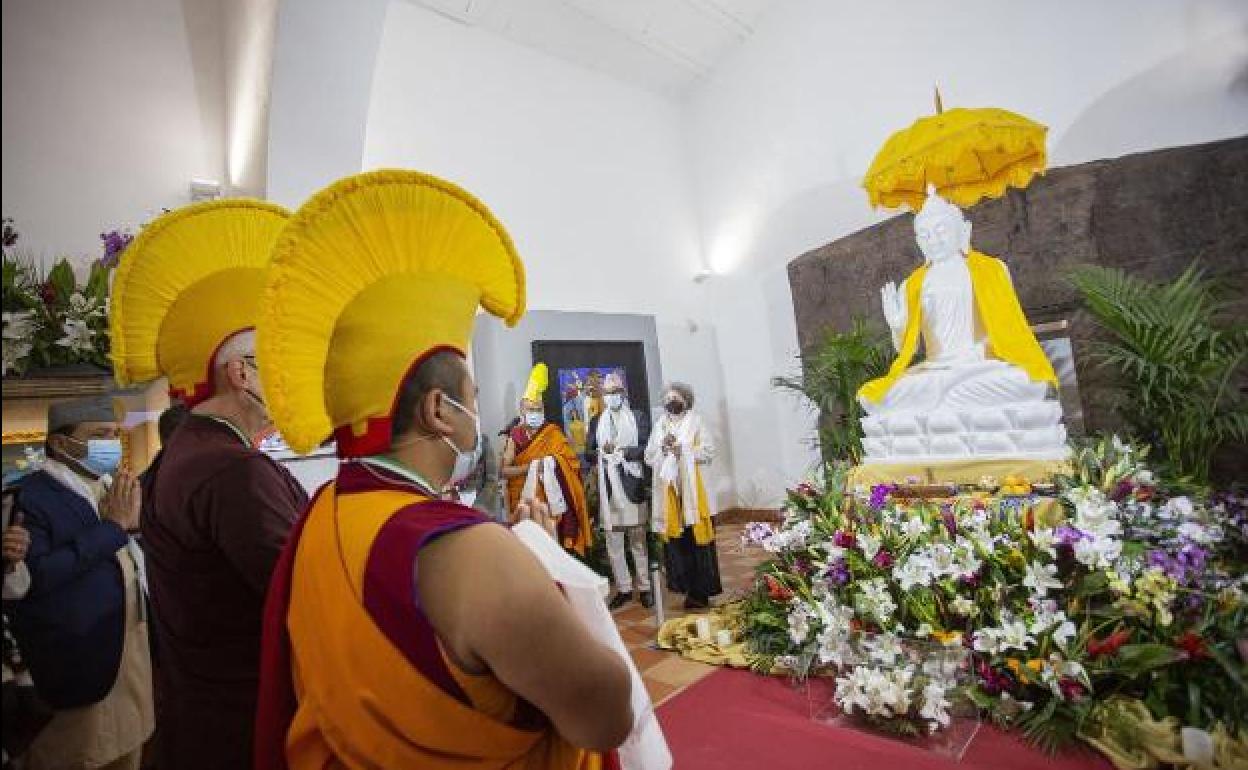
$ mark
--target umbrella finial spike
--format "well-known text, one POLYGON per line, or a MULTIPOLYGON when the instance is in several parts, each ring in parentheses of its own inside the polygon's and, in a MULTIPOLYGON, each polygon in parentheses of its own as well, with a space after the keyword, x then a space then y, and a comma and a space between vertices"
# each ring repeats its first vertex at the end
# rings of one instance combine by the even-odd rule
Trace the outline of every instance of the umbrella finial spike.
POLYGON ((943 103, 938 84, 934 88, 934 98, 936 114, 943 114, 943 103))

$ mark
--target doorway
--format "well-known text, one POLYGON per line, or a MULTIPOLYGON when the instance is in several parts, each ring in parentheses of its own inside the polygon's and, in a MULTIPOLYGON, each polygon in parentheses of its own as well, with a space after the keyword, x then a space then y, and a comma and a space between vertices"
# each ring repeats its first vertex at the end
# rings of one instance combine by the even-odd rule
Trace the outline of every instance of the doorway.
POLYGON ((549 369, 550 383, 544 397, 544 407, 549 419, 558 421, 576 452, 583 455, 588 424, 603 409, 602 382, 608 374, 615 372, 623 378, 631 408, 642 411, 646 416, 651 416, 650 393, 644 346, 641 341, 533 341, 532 346, 533 362, 545 362, 549 369))

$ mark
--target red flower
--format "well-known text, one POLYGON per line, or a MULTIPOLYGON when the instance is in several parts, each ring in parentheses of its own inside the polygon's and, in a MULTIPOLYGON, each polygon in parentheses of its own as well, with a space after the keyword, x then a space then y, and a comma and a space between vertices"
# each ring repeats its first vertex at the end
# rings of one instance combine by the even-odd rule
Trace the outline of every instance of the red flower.
POLYGON ((1111 499, 1115 502, 1120 502, 1127 499, 1134 492, 1135 488, 1134 484, 1128 480, 1120 481, 1111 495, 1111 499))
POLYGON ((1129 638, 1132 632, 1128 629, 1120 629, 1102 640, 1094 637, 1089 638, 1086 646, 1089 658, 1095 658, 1105 655, 1113 655, 1129 638))
POLYGON ((1025 512, 1023 522, 1024 529, 1029 532, 1034 531, 1035 520, 1033 508, 1028 507, 1025 512))
POLYGON ((834 542, 836 546, 843 548, 853 548, 856 544, 856 537, 853 533, 842 531, 837 531, 834 536, 834 542))
POLYGON ((863 627, 862 621, 856 618, 852 618, 850 621, 850 626, 851 630, 856 631, 861 631, 863 627))
POLYGON ((40 288, 40 295, 42 300, 46 306, 51 306, 55 304, 57 300, 57 294, 56 287, 50 283, 44 283, 40 288))
POLYGON ((1082 684, 1072 678, 1066 677, 1059 680, 1058 685, 1064 699, 1068 701, 1074 701, 1081 700, 1086 691, 1082 684))
POLYGON ((1175 646, 1185 651, 1190 659, 1197 659, 1209 657, 1208 649, 1204 640, 1198 635, 1191 631, 1189 631, 1184 634, 1175 640, 1175 646))
POLYGON ((769 597, 774 600, 786 602, 793 598, 794 592, 782 584, 774 577, 770 575, 766 575, 765 580, 768 590, 769 597))
POLYGON ((1137 489, 1135 493, 1136 500, 1140 502, 1146 502, 1152 500, 1156 493, 1156 488, 1144 486, 1137 489))

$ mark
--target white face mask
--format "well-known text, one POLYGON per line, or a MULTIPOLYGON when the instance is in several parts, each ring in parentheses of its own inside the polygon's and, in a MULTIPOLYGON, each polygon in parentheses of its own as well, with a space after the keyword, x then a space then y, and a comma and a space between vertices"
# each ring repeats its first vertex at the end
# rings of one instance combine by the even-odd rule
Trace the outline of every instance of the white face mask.
POLYGON ((443 396, 451 404, 465 414, 473 417, 475 442, 471 451, 460 450, 448 436, 441 436, 442 440, 450 447, 455 454, 456 460, 446 484, 448 486, 453 486, 461 482, 473 473, 478 463, 482 452, 481 440, 480 419, 479 415, 466 409, 463 405, 449 396, 443 396))
POLYGON ((545 422, 544 412, 526 412, 524 416, 524 421, 527 426, 532 429, 540 428, 545 422))
POLYGON ((622 394, 616 393, 610 393, 605 395, 605 402, 608 408, 614 411, 619 411, 623 405, 623 398, 622 394))

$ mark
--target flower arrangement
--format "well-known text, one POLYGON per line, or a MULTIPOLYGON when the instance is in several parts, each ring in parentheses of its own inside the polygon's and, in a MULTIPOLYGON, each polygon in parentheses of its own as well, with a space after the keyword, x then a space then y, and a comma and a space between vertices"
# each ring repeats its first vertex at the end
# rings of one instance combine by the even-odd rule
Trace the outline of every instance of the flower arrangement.
POLYGON ((1145 451, 1112 438, 1078 450, 1072 475, 1056 481, 1056 499, 969 491, 945 500, 899 499, 889 487, 851 491, 845 467, 831 467, 820 482, 801 485, 789 494, 783 525, 751 524, 742 539, 774 555, 760 569, 755 591, 746 601, 747 639, 757 669, 834 676, 841 711, 898 733, 935 732, 947 728, 951 702, 966 698, 1002 726, 1016 727, 1048 750, 1081 738, 1109 753, 1132 743, 1140 733, 1122 725, 1127 715, 1143 715, 1234 736, 1242 750, 1248 730, 1248 697, 1242 647, 1248 630, 1248 582, 1242 557, 1248 522, 1241 499, 1172 496, 1144 465, 1145 451), (905 652, 915 644, 966 652, 966 658, 916 657, 905 652), (1121 705, 1125 701, 1144 703, 1142 712, 1121 705))
POLYGON ((81 283, 69 259, 61 258, 44 271, 32 256, 20 252, 16 247, 19 237, 11 220, 5 218, 3 235, 3 353, 0 366, 3 375, 22 374, 34 367, 50 367, 84 363, 107 367, 109 361, 108 318, 108 295, 110 274, 133 237, 129 233, 115 230, 101 235, 105 253, 90 264, 85 281, 81 283))

